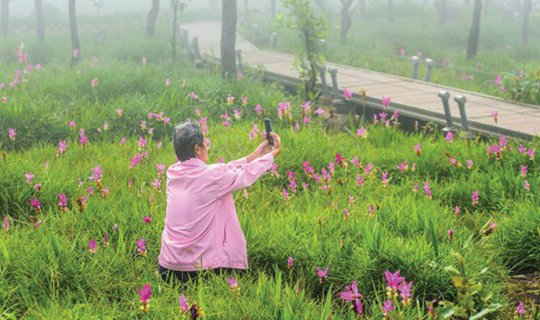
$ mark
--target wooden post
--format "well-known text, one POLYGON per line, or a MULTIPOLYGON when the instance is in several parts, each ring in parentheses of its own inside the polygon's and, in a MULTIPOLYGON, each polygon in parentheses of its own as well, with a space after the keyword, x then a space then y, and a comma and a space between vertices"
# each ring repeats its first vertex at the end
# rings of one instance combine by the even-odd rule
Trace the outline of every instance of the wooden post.
POLYGON ((42 0, 35 0, 36 18, 36 28, 37 37, 40 42, 44 42, 45 38, 45 29, 43 11, 42 0))
POLYGON ((72 54, 71 65, 77 65, 79 60, 80 52, 80 47, 78 29, 76 17, 76 0, 69 0, 69 19, 71 36, 72 46, 72 54))

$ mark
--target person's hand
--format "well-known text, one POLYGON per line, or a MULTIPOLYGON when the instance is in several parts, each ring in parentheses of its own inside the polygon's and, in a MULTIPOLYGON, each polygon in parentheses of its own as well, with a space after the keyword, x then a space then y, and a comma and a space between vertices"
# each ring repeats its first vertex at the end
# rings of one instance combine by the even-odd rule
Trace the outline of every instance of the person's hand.
MULTIPOLYGON (((270 134, 273 138, 274 144, 273 148, 271 148, 274 158, 278 156, 281 152, 281 140, 279 135, 274 132, 271 132, 270 134)), ((268 143, 266 139, 265 141, 267 143, 268 143)), ((272 146, 267 145, 270 147, 272 146)))

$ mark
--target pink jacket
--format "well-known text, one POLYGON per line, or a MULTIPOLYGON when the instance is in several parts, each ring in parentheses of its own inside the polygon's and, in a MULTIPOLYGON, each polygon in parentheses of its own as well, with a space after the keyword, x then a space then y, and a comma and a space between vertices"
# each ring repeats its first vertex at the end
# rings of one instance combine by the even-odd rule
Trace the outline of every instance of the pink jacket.
POLYGON ((170 166, 167 171, 167 205, 164 229, 162 235, 162 244, 159 259, 159 265, 168 269, 180 271, 194 271, 199 269, 226 268, 247 269, 248 265, 246 242, 238 220, 232 193, 237 190, 248 187, 272 167, 274 159, 271 152, 248 163, 246 158, 232 161, 226 164, 214 164, 208 165, 197 158, 192 158, 182 162, 178 162, 170 166))

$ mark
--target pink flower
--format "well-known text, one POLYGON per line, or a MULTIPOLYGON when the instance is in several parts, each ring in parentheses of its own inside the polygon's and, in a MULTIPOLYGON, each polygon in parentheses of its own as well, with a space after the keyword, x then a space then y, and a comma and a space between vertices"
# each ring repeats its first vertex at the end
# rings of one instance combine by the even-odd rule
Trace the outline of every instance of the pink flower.
POLYGON ((390 291, 397 290, 400 283, 401 284, 404 280, 405 282, 405 278, 400 276, 400 270, 399 270, 394 273, 389 272, 391 271, 386 270, 385 273, 385 279, 387 283, 387 290, 390 291))
POLYGON ((318 116, 322 116, 325 112, 325 110, 323 108, 319 107, 314 113, 318 115, 318 116))
POLYGON ((499 143, 500 148, 502 149, 506 147, 507 145, 507 139, 505 135, 501 135, 499 143))
POLYGON ((400 295, 402 298, 402 304, 406 306, 410 304, 411 292, 412 285, 413 283, 412 281, 408 283, 404 280, 401 285, 398 286, 398 290, 400 291, 400 295))
POLYGON ((344 99, 347 101, 351 99, 353 94, 352 90, 349 88, 345 88, 344 91, 344 99))
POLYGON ((188 313, 190 309, 189 306, 187 298, 182 294, 183 295, 179 296, 179 303, 180 311, 184 314, 188 313))
POLYGON ((366 165, 364 169, 366 175, 369 175, 373 167, 371 163, 370 163, 366 164, 366 165))
POLYGON ((231 289, 234 289, 232 290, 238 289, 238 281, 233 277, 229 278, 227 278, 227 281, 231 289))
POLYGON ((342 299, 347 302, 351 302, 355 300, 363 298, 362 297, 362 295, 358 290, 356 281, 352 281, 351 285, 350 286, 346 286, 345 291, 340 293, 339 294, 338 296, 342 299))
POLYGON ((321 284, 324 284, 327 278, 328 268, 327 266, 324 270, 322 270, 318 267, 317 266, 316 271, 317 275, 319 278, 321 284))
POLYGON ((382 104, 386 107, 390 107, 391 97, 383 96, 381 100, 382 104))
POLYGON ((4 231, 7 231, 5 232, 9 231, 9 218, 10 217, 6 216, 3 221, 3 227, 4 231))
POLYGON ((501 86, 502 84, 503 77, 501 75, 497 75, 495 79, 495 83, 497 86, 501 86))
POLYGON ((383 305, 382 307, 383 315, 385 318, 389 315, 387 314, 391 312, 395 309, 394 308, 391 300, 386 300, 383 305))
POLYGON ((455 212, 456 217, 459 217, 460 211, 460 207, 456 205, 454 209, 454 214, 455 212))
POLYGON ((383 172, 382 175, 382 182, 384 187, 386 187, 388 183, 388 172, 383 172))
POLYGON ((349 210, 348 209, 344 209, 344 218, 347 219, 349 215, 349 210))
POLYGON ((115 223, 113 227, 113 231, 116 232, 118 231, 118 224, 115 223))
POLYGON ((131 160, 131 162, 129 166, 129 169, 132 169, 138 165, 143 159, 143 155, 139 153, 138 152, 131 160))
POLYGON ((287 261, 288 268, 291 269, 293 267, 294 263, 294 258, 291 256, 290 256, 287 261))
POLYGON ((141 255, 146 255, 147 251, 146 244, 146 240, 143 238, 136 241, 137 250, 140 256, 141 255))
POLYGON ((367 132, 366 128, 362 127, 357 130, 357 136, 361 137, 362 138, 367 138, 367 132))
POLYGON ((371 204, 369 208, 369 214, 372 216, 374 214, 375 208, 373 204, 371 204))
POLYGON ((41 209, 41 205, 40 201, 36 198, 33 198, 29 200, 31 206, 35 208, 38 212, 41 209))
POLYGON ((39 220, 35 223, 34 224, 34 228, 37 229, 39 228, 42 222, 43 221, 39 220))
POLYGON ((62 140, 64 141, 59 141, 58 145, 58 149, 57 154, 60 155, 64 153, 67 149, 67 140, 62 140))
POLYGON ((107 231, 104 233, 104 237, 103 242, 104 247, 107 247, 108 245, 109 239, 109 235, 107 231))
POLYGON ((530 160, 534 160, 535 156, 535 149, 532 148, 527 151, 527 155, 529 156, 530 160))
POLYGON ((243 97, 241 98, 242 100, 242 106, 246 106, 248 102, 248 98, 247 97, 243 97))
POLYGON ((404 160, 404 161, 400 163, 397 167, 400 172, 402 172, 402 173, 408 170, 409 166, 406 160, 404 160))
POLYGON ((68 205, 67 202, 67 198, 65 194, 64 193, 60 193, 58 194, 58 198, 59 200, 58 205, 61 210, 66 210, 68 205))
POLYGON ((161 180, 159 179, 155 179, 152 183, 152 185, 155 189, 159 189, 161 185, 161 180))
POLYGON ((76 126, 76 122, 74 120, 70 120, 68 124, 70 128, 74 128, 76 126))
POLYGON ((95 181, 97 182, 100 181, 102 174, 102 170, 101 165, 99 165, 94 168, 91 169, 93 176, 89 179, 95 181))
POLYGON ((526 191, 530 191, 531 186, 529 182, 527 181, 529 180, 524 180, 524 187, 526 191))
POLYGON ((451 143, 453 139, 454 136, 452 132, 451 131, 447 131, 449 132, 447 133, 445 138, 448 143, 451 143))
POLYGON ((92 88, 96 88, 98 86, 99 82, 100 81, 96 78, 92 78, 94 79, 91 79, 90 83, 92 88))
POLYGON ((359 166, 360 168, 360 165, 359 160, 357 155, 356 154, 352 160, 350 160, 350 164, 351 162, 354 166, 358 168, 359 166))
POLYGON ((521 165, 520 173, 522 177, 525 177, 528 171, 528 167, 525 165, 521 165))
POLYGON ((498 118, 499 114, 498 111, 491 111, 491 115, 493 119, 496 124, 498 123, 498 118))
POLYGON ((165 81, 165 86, 168 87, 170 86, 171 82, 171 81, 168 77, 165 81))
POLYGON ((97 243, 95 239, 91 239, 88 243, 89 252, 92 254, 95 254, 97 251, 97 243))
POLYGON ((471 196, 472 200, 472 204, 473 206, 477 204, 479 200, 479 192, 476 190, 474 190, 471 196))
POLYGON ((141 290, 141 288, 137 288, 138 294, 139 294, 140 302, 144 304, 148 304, 151 296, 151 287, 149 284, 145 284, 141 290))
POLYGON ((429 183, 429 181, 426 181, 424 185, 424 190, 425 194, 430 201, 432 198, 432 194, 431 189, 429 183))
POLYGON ((516 314, 520 317, 525 315, 526 313, 526 312, 524 308, 524 303, 522 302, 521 301, 515 311, 516 314))
POLYGON ((193 92, 191 92, 187 95, 194 101, 195 101, 199 98, 198 97, 195 93, 196 92, 191 91, 193 92))
POLYGON ((158 175, 159 175, 163 174, 166 167, 166 165, 162 164, 156 164, 156 169, 158 173, 158 175))
POLYGON ((143 222, 146 224, 150 224, 152 220, 152 219, 151 215, 147 215, 149 216, 144 216, 143 218, 143 222))
POLYGON ((283 188, 282 191, 282 195, 285 200, 288 201, 290 200, 290 198, 289 194, 285 188, 283 188))
POLYGON ((34 177, 35 176, 31 173, 27 173, 29 172, 25 173, 25 175, 26 183, 30 185, 31 184, 34 177))
POLYGON ((257 113, 257 115, 260 115, 262 112, 262 108, 260 104, 257 104, 254 109, 257 113))
POLYGON ((1 100, 3 104, 7 103, 7 97, 3 96, 2 95, 2 100, 1 100))
POLYGON ((526 155, 527 150, 525 148, 522 144, 520 144, 518 149, 519 151, 522 155, 526 155))
POLYGON ((447 232, 448 236, 450 241, 452 241, 454 236, 454 232, 453 229, 449 229, 447 232))
POLYGON ((16 129, 14 128, 8 128, 8 136, 11 141, 14 141, 16 136, 16 129))
POLYGON ((235 98, 233 96, 229 95, 227 97, 227 103, 228 105, 232 105, 234 101, 235 98))
POLYGON ((413 148, 416 153, 418 157, 420 157, 422 153, 421 145, 419 142, 418 144, 413 147, 413 148))
POLYGON ((473 160, 469 159, 468 161, 467 159, 467 167, 470 171, 472 169, 473 165, 473 160))
POLYGON ((305 112, 309 112, 311 109, 311 101, 308 101, 304 103, 301 107, 304 111, 305 112))

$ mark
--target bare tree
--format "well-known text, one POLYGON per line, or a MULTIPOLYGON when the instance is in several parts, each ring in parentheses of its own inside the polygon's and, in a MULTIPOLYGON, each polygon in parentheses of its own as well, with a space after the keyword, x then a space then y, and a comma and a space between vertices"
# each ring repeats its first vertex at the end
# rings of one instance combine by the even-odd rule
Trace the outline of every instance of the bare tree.
POLYGON ((355 1, 356 0, 341 0, 342 7, 341 8, 341 27, 340 31, 341 41, 345 44, 347 40, 347 36, 352 24, 351 17, 351 15, 355 8, 351 8, 355 1))
POLYGON ((394 4, 393 0, 388 0, 388 15, 389 21, 392 25, 394 22, 394 4))
POLYGON ((472 24, 470 30, 467 51, 467 59, 472 59, 476 56, 478 49, 479 38, 480 32, 480 26, 482 7, 482 0, 475 0, 474 5, 473 17, 472 24))
POLYGON ((71 36, 72 46, 72 56, 71 65, 77 65, 79 60, 80 52, 80 46, 78 30, 76 15, 76 0, 69 0, 69 19, 71 36))
POLYGON ((367 0, 359 0, 361 13, 362 17, 366 17, 367 13, 367 0))
POLYGON ((523 16, 522 37, 522 42, 524 47, 528 47, 529 33, 529 20, 530 12, 532 8, 532 0, 525 0, 525 4, 522 13, 523 11, 523 16))
POLYGON ((37 37, 40 42, 44 42, 45 38, 45 33, 44 18, 43 11, 42 0, 35 0, 36 18, 36 29, 37 37))
POLYGON ((445 25, 448 17, 448 4, 447 0, 439 0, 434 3, 435 6, 438 11, 439 15, 439 20, 442 25, 445 25))
POLYGON ((0 5, 0 19, 1 29, 2 35, 7 36, 9 32, 9 0, 1 0, 0 5))
POLYGON ((172 0, 173 14, 173 28, 171 44, 172 46, 172 62, 175 63, 176 61, 177 50, 176 50, 177 30, 177 16, 179 5, 179 0, 172 0))
POLYGON ((222 0, 222 23, 221 46, 221 68, 222 76, 227 79, 235 79, 237 71, 236 64, 236 52, 235 48, 237 17, 237 0, 222 0))
POLYGON ((155 32, 155 29, 159 11, 160 1, 158 0, 152 0, 152 6, 149 12, 147 17, 146 34, 149 36, 153 36, 155 32))
POLYGON ((276 14, 276 0, 270 0, 270 7, 271 15, 272 19, 274 19, 276 14))

